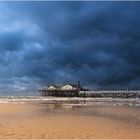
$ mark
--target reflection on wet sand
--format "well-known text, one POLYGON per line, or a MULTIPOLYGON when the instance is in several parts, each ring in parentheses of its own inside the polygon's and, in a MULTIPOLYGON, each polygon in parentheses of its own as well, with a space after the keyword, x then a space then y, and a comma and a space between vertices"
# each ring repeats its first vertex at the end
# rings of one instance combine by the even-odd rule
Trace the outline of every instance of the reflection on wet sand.
POLYGON ((27 138, 25 139, 31 138, 35 139, 36 138, 52 138, 56 139, 60 138, 69 139, 73 138, 77 139, 88 138, 105 138, 109 139, 118 138, 135 138, 140 139, 140 110, 139 106, 135 106, 140 102, 138 100, 128 101, 87 101, 79 100, 81 101, 48 100, 50 101, 26 102, 23 104, 11 104, 13 103, 0 104, 0 139, 13 138, 27 138))

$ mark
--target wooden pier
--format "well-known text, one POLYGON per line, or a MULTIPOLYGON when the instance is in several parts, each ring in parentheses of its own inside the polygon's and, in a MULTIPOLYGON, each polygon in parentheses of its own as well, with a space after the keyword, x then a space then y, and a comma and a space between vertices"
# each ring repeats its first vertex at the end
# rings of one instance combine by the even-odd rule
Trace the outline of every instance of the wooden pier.
POLYGON ((40 92, 42 96, 49 96, 64 97, 79 97, 80 93, 79 95, 80 91, 88 91, 88 89, 83 89, 85 88, 80 87, 80 81, 78 81, 78 83, 76 85, 72 84, 67 84, 63 86, 60 86, 52 85, 46 88, 39 90, 39 92, 40 92))
POLYGON ((43 96, 48 96, 63 97, 85 97, 100 98, 110 98, 108 97, 115 98, 140 98, 140 90, 99 90, 85 91, 87 90, 83 91, 77 90, 78 89, 64 90, 58 89, 54 90, 42 89, 43 90, 39 90, 40 94, 43 96))
POLYGON ((90 91, 80 91, 79 94, 80 97, 96 97, 96 98, 100 97, 104 98, 102 97, 106 98, 110 97, 115 98, 140 98, 140 90, 94 90, 90 91))
POLYGON ((52 85, 46 88, 44 88, 40 90, 39 91, 42 96, 47 96, 64 97, 84 97, 101 98, 110 98, 108 97, 115 98, 140 98, 140 90, 127 90, 129 89, 125 90, 94 90, 90 91, 89 89, 82 88, 80 85, 80 81, 78 81, 78 83, 76 85, 72 84, 67 84, 63 86, 60 86, 52 85))
POLYGON ((48 90, 40 90, 41 95, 44 96, 49 96, 62 97, 79 97, 78 91, 76 90, 50 90, 52 91, 48 90))

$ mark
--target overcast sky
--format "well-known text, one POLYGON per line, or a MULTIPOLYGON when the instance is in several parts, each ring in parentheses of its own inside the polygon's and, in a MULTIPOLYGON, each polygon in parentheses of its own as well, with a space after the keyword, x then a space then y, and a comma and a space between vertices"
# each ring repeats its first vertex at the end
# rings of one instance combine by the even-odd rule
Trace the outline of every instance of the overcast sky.
POLYGON ((71 2, 49 2, 0 2, 0 95, 26 95, 30 94, 35 95, 38 88, 52 84, 75 83, 80 80, 82 85, 94 89, 101 88, 99 89, 116 88, 140 88, 140 2, 71 2))

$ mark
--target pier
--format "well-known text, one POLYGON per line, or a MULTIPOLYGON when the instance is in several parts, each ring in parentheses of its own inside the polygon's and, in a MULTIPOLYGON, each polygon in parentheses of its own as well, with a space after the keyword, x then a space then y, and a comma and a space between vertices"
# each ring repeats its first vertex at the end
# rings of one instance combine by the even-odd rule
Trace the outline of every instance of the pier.
POLYGON ((140 98, 140 90, 127 90, 129 89, 125 90, 91 90, 83 88, 80 86, 80 82, 79 81, 77 85, 69 84, 63 85, 65 86, 60 86, 52 85, 46 88, 40 89, 39 91, 42 96, 47 96, 64 97, 84 97, 101 98, 110 98, 108 97, 115 98, 140 98))
POLYGON ((109 98, 107 97, 116 98, 140 98, 140 90, 94 90, 90 91, 80 91, 79 94, 80 97, 100 97, 109 98))
POLYGON ((89 97, 100 98, 98 97, 105 98, 111 97, 114 98, 140 98, 140 90, 106 90, 102 91, 98 90, 99 91, 94 90, 90 91, 79 91, 79 92, 76 90, 52 90, 54 91, 46 90, 40 90, 41 95, 44 96, 48 96, 63 97, 89 97))

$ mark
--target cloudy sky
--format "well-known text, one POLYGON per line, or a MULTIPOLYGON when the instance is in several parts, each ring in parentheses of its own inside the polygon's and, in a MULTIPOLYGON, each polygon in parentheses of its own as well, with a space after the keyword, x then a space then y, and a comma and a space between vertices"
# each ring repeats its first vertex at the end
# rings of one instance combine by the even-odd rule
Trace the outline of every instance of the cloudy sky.
POLYGON ((0 95, 21 95, 36 94, 37 89, 51 84, 76 83, 79 79, 83 85, 94 89, 121 88, 139 88, 140 84, 140 2, 71 2, 49 2, 0 2, 0 95))

